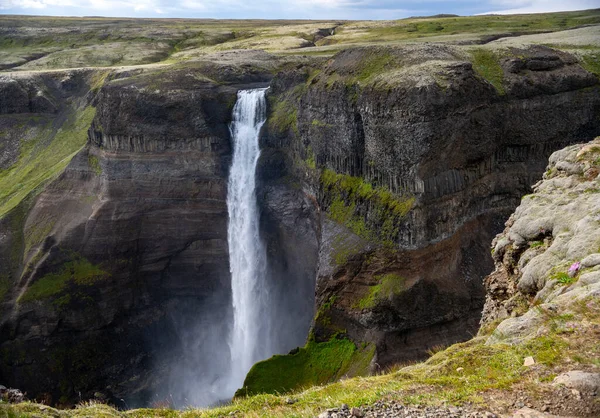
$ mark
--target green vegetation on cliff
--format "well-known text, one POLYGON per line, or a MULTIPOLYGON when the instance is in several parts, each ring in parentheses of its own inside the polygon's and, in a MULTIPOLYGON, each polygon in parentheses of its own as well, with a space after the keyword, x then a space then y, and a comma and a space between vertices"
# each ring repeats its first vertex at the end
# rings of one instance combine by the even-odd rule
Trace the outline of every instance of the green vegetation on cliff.
POLYGON ((39 133, 39 137, 30 140, 22 145, 18 161, 9 168, 0 172, 0 218, 20 203, 26 196, 40 188, 61 173, 73 157, 85 144, 87 140, 87 131, 95 114, 95 108, 90 106, 83 110, 72 114, 66 122, 57 130, 49 124, 39 133))
POLYGON ((236 396, 254 395, 261 393, 283 393, 326 383, 336 380, 345 375, 351 376, 364 375, 368 374, 370 361, 373 357, 375 347, 370 345, 358 349, 353 342, 344 338, 334 337, 326 342, 316 342, 312 339, 303 347, 299 348, 287 355, 277 355, 254 365, 248 374, 244 382, 244 387, 237 391, 236 396))
POLYGON ((325 199, 329 203, 326 210, 329 217, 333 220, 348 227, 357 235, 365 239, 387 246, 394 247, 401 221, 408 213, 415 203, 415 196, 399 196, 382 187, 376 187, 362 178, 338 173, 326 168, 321 175, 321 183, 325 199))
POLYGON ((293 105, 289 99, 276 101, 270 100, 273 109, 267 122, 269 128, 275 132, 283 133, 291 130, 297 133, 298 132, 297 121, 297 110, 293 105))
POLYGON ((394 296, 402 292, 405 288, 406 279, 394 273, 387 273, 389 274, 374 276, 378 283, 376 285, 370 286, 367 294, 355 303, 353 307, 361 309, 371 308, 377 305, 377 303, 383 300, 388 300, 394 296))
POLYGON ((500 65, 498 52, 487 49, 479 48, 471 51, 473 63, 473 67, 477 73, 478 73, 485 79, 491 83, 501 95, 505 94, 505 90, 503 84, 503 71, 500 65))
MULTIPOLYGON (((98 266, 91 263, 86 259, 78 255, 73 253, 74 260, 62 264, 58 272, 47 274, 36 281, 26 289, 17 302, 21 303, 48 298, 59 294, 66 290, 70 284, 81 286, 90 286, 98 281, 109 277, 109 274, 98 266)), ((59 299, 59 304, 69 303, 70 299, 70 295, 65 295, 65 297, 59 299)))

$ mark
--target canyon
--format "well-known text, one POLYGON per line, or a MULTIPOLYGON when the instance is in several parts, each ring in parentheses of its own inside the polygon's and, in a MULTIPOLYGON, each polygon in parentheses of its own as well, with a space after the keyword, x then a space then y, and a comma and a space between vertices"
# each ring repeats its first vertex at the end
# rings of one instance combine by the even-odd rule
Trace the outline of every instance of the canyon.
MULTIPOLYGON (((212 405, 227 400, 216 384, 230 366, 228 343, 233 317, 228 232, 227 184, 233 159, 232 116, 239 90, 266 88, 266 120, 258 139, 261 152, 256 166, 257 221, 266 256, 265 277, 272 292, 269 309, 278 320, 276 357, 256 364, 235 396, 281 392, 350 376, 374 374, 395 365, 425 359, 434 348, 468 340, 477 333, 486 297, 483 278, 495 269, 489 246, 523 198, 543 175, 551 152, 600 135, 600 81, 597 67, 589 66, 589 48, 485 39, 485 43, 425 42, 345 46, 329 53, 284 54, 250 49, 210 50, 190 60, 166 64, 135 65, 110 68, 23 69, 0 73, 0 294, 0 383, 18 386, 35 399, 66 406, 83 399, 103 398, 124 409, 168 400, 173 406, 212 405)), ((597 34, 598 24, 590 24, 582 33, 597 34)), ((314 23, 321 30, 344 22, 314 23)), ((328 37, 318 33, 324 49, 328 37)))

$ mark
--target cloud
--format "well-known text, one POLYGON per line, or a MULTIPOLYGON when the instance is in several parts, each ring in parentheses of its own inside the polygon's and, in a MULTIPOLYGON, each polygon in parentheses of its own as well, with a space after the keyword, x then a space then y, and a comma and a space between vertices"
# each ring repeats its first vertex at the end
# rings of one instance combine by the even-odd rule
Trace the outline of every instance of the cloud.
POLYGON ((483 12, 503 14, 514 13, 527 13, 598 8, 597 0, 572 0, 568 2, 561 0, 389 0, 289 0, 284 2, 273 0, 122 0, 0 0, 0 8, 3 12, 19 14, 80 15, 150 17, 156 16, 169 17, 255 18, 334 19, 394 19, 418 15, 430 15, 439 13, 474 14, 483 12))
POLYGON ((484 14, 492 13, 499 14, 539 13, 590 9, 596 8, 600 5, 597 0, 573 0, 566 2, 563 0, 492 0, 488 3, 494 8, 484 14))

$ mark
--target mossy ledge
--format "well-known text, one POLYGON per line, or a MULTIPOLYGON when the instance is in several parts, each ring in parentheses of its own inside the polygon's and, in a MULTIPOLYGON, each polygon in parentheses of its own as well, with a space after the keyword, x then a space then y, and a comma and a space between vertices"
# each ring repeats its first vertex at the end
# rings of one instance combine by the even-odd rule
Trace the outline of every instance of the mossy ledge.
POLYGON ((394 247, 403 220, 415 204, 415 197, 410 195, 397 195, 382 187, 374 186, 362 178, 338 173, 326 168, 321 174, 321 186, 327 214, 332 220, 348 227, 353 233, 367 240, 381 244, 387 247, 394 247))
MULTIPOLYGON (((56 272, 48 273, 35 282, 19 297, 18 302, 23 303, 45 299, 63 294, 69 285, 84 286, 90 286, 103 279, 110 277, 110 274, 100 268, 78 254, 72 253, 73 260, 61 265, 60 269, 56 272)), ((56 304, 61 305, 70 301, 70 295, 66 294, 56 300, 56 304)))
POLYGON ((389 273, 387 274, 374 276, 378 283, 370 287, 367 294, 353 304, 353 308, 362 309, 367 309, 375 307, 379 302, 390 299, 394 296, 404 291, 406 284, 406 279, 394 273, 389 273))
POLYGON ((500 63, 500 58, 499 52, 482 48, 478 48, 471 51, 472 62, 474 70, 483 78, 491 83, 499 94, 503 96, 506 92, 503 83, 504 77, 504 73, 500 63))
POLYGON ((276 355, 271 358, 255 364, 249 372, 244 382, 244 386, 236 392, 236 397, 256 395, 262 393, 276 394, 327 383, 337 380, 343 376, 354 376, 367 375, 369 371, 369 366, 375 352, 373 344, 358 348, 352 341, 340 336, 334 336, 327 342, 317 342, 311 338, 304 347, 298 348, 286 355, 276 355))

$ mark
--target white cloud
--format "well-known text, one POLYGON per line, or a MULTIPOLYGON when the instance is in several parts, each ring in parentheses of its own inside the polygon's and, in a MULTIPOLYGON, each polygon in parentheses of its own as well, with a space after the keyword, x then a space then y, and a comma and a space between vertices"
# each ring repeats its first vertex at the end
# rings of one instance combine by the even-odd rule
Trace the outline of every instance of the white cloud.
POLYGON ((29 0, 23 0, 22 5, 22 7, 27 8, 38 9, 42 9, 46 7, 46 5, 43 1, 29 0))
POLYGON ((599 7, 598 0, 571 0, 567 3, 563 0, 330 0, 172 0, 0 0, 0 10, 12 13, 63 15, 93 15, 147 17, 156 16, 185 17, 244 18, 344 19, 395 19, 408 16, 441 13, 451 13, 466 14, 488 10, 487 13, 507 14, 512 13, 528 13, 584 9, 599 7))
POLYGON ((598 0, 573 0, 566 2, 563 0, 492 0, 490 3, 491 8, 497 7, 483 14, 491 13, 500 14, 538 13, 576 10, 591 9, 599 7, 598 0))

